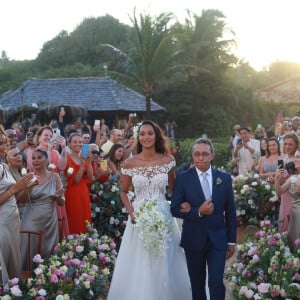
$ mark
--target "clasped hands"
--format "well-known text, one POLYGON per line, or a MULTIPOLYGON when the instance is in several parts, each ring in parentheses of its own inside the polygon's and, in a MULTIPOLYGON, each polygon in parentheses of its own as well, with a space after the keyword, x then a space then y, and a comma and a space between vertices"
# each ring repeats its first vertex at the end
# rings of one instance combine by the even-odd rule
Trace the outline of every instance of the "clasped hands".
MULTIPOLYGON (((199 214, 202 215, 210 215, 213 213, 214 209, 214 205, 212 201, 213 200, 205 200, 200 206, 198 210, 199 214)), ((190 203, 186 202, 182 202, 180 206, 180 212, 184 213, 188 213, 191 209, 191 207, 190 203)))

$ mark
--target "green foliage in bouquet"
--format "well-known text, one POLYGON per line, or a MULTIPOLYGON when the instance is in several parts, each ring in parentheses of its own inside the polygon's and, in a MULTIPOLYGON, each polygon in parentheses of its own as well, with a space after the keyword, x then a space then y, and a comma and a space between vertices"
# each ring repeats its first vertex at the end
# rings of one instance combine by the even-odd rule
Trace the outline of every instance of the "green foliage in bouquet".
POLYGON ((92 219, 94 228, 96 228, 100 236, 104 234, 110 236, 115 240, 117 244, 117 248, 119 248, 122 236, 125 228, 128 215, 121 201, 120 196, 120 192, 121 188, 118 182, 119 175, 113 175, 108 181, 101 183, 96 181, 91 188, 91 197, 92 219))
POLYGON ((260 221, 265 220, 265 219, 274 221, 278 214, 280 204, 277 196, 274 189, 274 186, 263 180, 262 181, 259 177, 257 173, 252 176, 248 177, 247 176, 239 175, 233 178, 233 186, 235 197, 235 203, 237 215, 238 223, 241 224, 246 224, 259 225, 260 221))
POLYGON ((35 267, 31 278, 24 280, 16 278, 12 279, 5 285, 0 288, 0 300, 18 299, 31 300, 70 300, 68 299, 80 300, 84 299, 91 300, 95 300, 106 295, 111 277, 117 252, 115 243, 112 238, 105 236, 100 237, 96 230, 87 222, 87 234, 75 235, 69 235, 62 243, 55 246, 54 253, 49 259, 45 260, 38 254, 34 258, 35 267))
POLYGON ((286 236, 279 233, 274 229, 269 221, 261 221, 261 228, 256 234, 256 239, 253 241, 249 240, 240 246, 238 253, 238 261, 225 270, 225 276, 232 288, 235 299, 243 300, 250 299, 300 299, 300 239, 295 241, 296 251, 292 254, 287 244, 286 236))

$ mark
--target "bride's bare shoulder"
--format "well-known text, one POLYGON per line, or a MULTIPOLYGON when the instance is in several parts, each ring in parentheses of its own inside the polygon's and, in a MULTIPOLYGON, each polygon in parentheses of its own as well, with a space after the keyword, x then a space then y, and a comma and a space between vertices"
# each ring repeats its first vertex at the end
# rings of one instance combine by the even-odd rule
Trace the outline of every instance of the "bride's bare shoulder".
POLYGON ((128 169, 129 169, 133 168, 137 166, 137 159, 134 157, 130 158, 127 158, 123 163, 123 168, 128 169))

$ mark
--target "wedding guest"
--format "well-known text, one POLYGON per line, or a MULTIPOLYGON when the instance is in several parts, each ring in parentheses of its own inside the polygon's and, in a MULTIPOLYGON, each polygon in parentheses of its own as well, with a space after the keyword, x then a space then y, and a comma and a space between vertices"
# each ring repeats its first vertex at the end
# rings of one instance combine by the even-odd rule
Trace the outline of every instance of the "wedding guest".
MULTIPOLYGON (((11 147, 7 152, 7 159, 10 172, 16 182, 20 180, 22 177, 21 170, 22 172, 23 163, 22 154, 19 148, 17 147, 11 147)), ((23 213, 26 203, 29 199, 29 194, 27 190, 24 190, 25 195, 21 197, 17 198, 17 203, 19 211, 20 219, 22 219, 23 213)))
MULTIPOLYGON (((13 279, 15 277, 20 277, 21 273, 20 239, 20 220, 17 205, 16 195, 20 192, 27 189, 33 178, 33 174, 29 174, 21 178, 16 182, 9 170, 9 167, 4 162, 0 162, 0 240, 0 284, 7 283, 9 279, 13 279)), ((3 127, 0 127, 0 143, 7 143, 7 138, 3 127)))
POLYGON ((138 133, 137 155, 125 161, 121 179, 122 184, 121 193, 121 199, 130 216, 123 236, 108 295, 108 300, 120 299, 125 300, 139 299, 148 300, 160 299, 167 300, 187 300, 192 299, 184 255, 178 246, 179 240, 179 231, 176 223, 170 214, 169 205, 165 198, 166 189, 168 185, 168 193, 172 192, 175 168, 175 161, 168 153, 168 149, 160 128, 153 121, 143 121, 138 133), (144 201, 151 204, 158 209, 157 214, 148 213, 151 222, 157 223, 160 219, 166 229, 173 228, 165 238, 159 238, 160 229, 153 233, 153 247, 150 239, 141 238, 150 228, 139 227, 139 219, 137 213, 139 206, 143 205, 144 201), (128 192, 133 184, 136 198, 132 204, 128 197, 128 192), (129 273, 123 271, 131 269, 129 273), (137 225, 132 224, 137 221, 137 225), (155 251, 158 247, 159 251, 155 251))
POLYGON ((108 168, 111 170, 112 174, 113 175, 114 175, 121 172, 120 171, 121 163, 122 163, 125 151, 124 147, 122 144, 116 143, 111 148, 108 154, 104 156, 104 159, 107 159, 108 168))
POLYGON ((101 148, 103 151, 105 155, 109 152, 112 146, 117 143, 121 143, 123 136, 122 131, 118 129, 112 129, 110 132, 109 140, 105 143, 103 144, 101 148))
POLYGON ((252 172, 253 171, 253 167, 255 160, 259 159, 260 155, 260 145, 259 141, 254 139, 250 138, 251 134, 251 132, 249 128, 245 127, 241 127, 239 130, 240 138, 236 145, 234 149, 233 156, 238 159, 239 170, 239 174, 242 175, 246 175, 252 172))
MULTIPOLYGON (((278 226, 279 232, 287 231, 290 219, 291 213, 291 205, 292 201, 290 193, 288 191, 281 193, 280 200, 279 216, 278 221, 279 221, 278 226)), ((283 155, 284 165, 286 166, 289 162, 293 162, 296 150, 299 149, 299 139, 295 133, 286 133, 283 138, 283 155)), ((288 173, 286 169, 281 173, 282 175, 281 180, 281 184, 289 178, 291 174, 288 173)))
POLYGON ((294 159, 296 175, 294 175, 287 179, 284 184, 280 185, 280 180, 284 171, 283 169, 278 168, 276 172, 275 181, 275 186, 276 192, 280 197, 284 192, 288 192, 291 196, 292 201, 290 219, 288 227, 288 243, 291 251, 294 252, 296 248, 295 241, 300 238, 300 152, 298 149, 295 153, 295 157, 294 159))
MULTIPOLYGON (((38 148, 32 154, 32 161, 33 171, 38 181, 38 185, 29 188, 30 199, 27 202, 25 206, 21 223, 21 230, 39 231, 43 231, 41 255, 43 259, 48 258, 51 254, 55 245, 58 243, 58 224, 56 211, 54 203, 60 205, 64 205, 65 200, 64 199, 62 183, 60 177, 57 173, 49 171, 47 168, 49 162, 47 153, 44 149, 38 148)), ((27 237, 22 237, 21 242, 21 254, 23 267, 26 267, 28 254, 27 237)), ((31 248, 32 253, 31 257, 35 256, 35 247, 31 248)))
POLYGON ((109 179, 111 172, 112 171, 107 168, 107 165, 104 169, 102 162, 104 158, 104 155, 102 150, 95 144, 90 144, 89 147, 90 147, 91 159, 92 166, 93 172, 93 181, 105 182, 109 179))
POLYGON ((278 159, 282 159, 279 142, 276 137, 272 137, 268 139, 267 144, 267 151, 266 156, 263 156, 260 163, 259 174, 261 179, 267 179, 269 183, 274 184, 274 180, 276 171, 278 166, 278 159))
POLYGON ((93 180, 93 171, 91 161, 91 157, 90 153, 87 159, 82 156, 82 136, 78 133, 72 133, 68 139, 68 145, 71 152, 67 156, 67 165, 65 171, 65 175, 67 182, 65 193, 66 203, 66 208, 69 225, 70 233, 75 234, 86 233, 86 221, 91 222, 91 212, 89 190, 90 185, 93 180))
POLYGON ((7 151, 9 144, 7 136, 5 131, 2 125, 0 123, 0 162, 8 163, 7 162, 7 151))
MULTIPOLYGON (((36 136, 37 145, 36 149, 44 149, 47 153, 49 165, 49 169, 53 172, 59 174, 60 172, 65 170, 66 166, 66 141, 64 137, 60 135, 54 136, 53 129, 49 126, 44 126, 37 131, 36 136), (60 146, 61 152, 58 151, 56 147, 60 146)), ((64 221, 63 235, 66 236, 70 233, 69 228, 67 215, 65 205, 59 205, 55 201, 55 205, 57 213, 57 218, 64 221)), ((33 169, 32 162, 32 153, 36 150, 32 149, 32 150, 27 152, 27 169, 31 170, 33 169)))

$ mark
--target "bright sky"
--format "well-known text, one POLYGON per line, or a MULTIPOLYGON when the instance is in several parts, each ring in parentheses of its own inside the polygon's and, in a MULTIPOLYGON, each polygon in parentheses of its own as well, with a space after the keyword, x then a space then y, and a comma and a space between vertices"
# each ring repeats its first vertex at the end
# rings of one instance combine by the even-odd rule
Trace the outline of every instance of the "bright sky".
POLYGON ((1 0, 0 33, 0 51, 5 50, 10 59, 20 60, 36 58, 44 43, 55 37, 60 31, 65 30, 71 32, 86 18, 103 16, 108 13, 123 23, 131 24, 128 15, 132 16, 134 7, 136 7, 138 13, 149 13, 154 17, 163 12, 173 12, 182 23, 188 9, 200 16, 203 9, 219 9, 225 14, 227 23, 236 33, 237 48, 236 53, 238 57, 242 58, 257 70, 275 61, 291 61, 300 63, 300 47, 299 36, 300 20, 299 16, 300 6, 300 0, 176 0, 111 0, 105 1, 91 0, 1 0))

